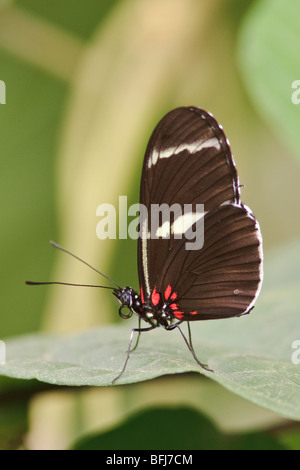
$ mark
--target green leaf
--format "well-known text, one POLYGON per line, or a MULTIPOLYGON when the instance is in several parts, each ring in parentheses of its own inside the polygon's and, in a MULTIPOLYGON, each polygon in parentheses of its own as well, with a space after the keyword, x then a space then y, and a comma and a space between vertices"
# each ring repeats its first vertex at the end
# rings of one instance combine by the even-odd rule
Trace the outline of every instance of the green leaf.
POLYGON ((255 3, 246 16, 240 32, 238 58, 244 80, 255 107, 262 118, 292 150, 299 159, 300 157, 300 104, 296 104, 299 99, 299 86, 295 82, 296 89, 292 87, 295 81, 300 80, 299 52, 300 46, 300 33, 298 20, 300 13, 300 3, 296 0, 266 0, 255 3))
MULTIPOLYGON (((116 384, 127 384, 152 379, 159 376, 192 371, 203 373, 232 391, 260 405, 292 419, 300 419, 300 365, 292 364, 292 343, 300 338, 299 315, 300 293, 298 287, 300 276, 299 269, 300 245, 296 243, 293 247, 293 259, 298 269, 294 269, 294 284, 290 283, 286 273, 288 266, 285 262, 286 257, 291 255, 291 247, 279 248, 277 253, 271 254, 270 263, 266 263, 266 285, 271 285, 274 278, 274 288, 269 287, 262 291, 256 307, 250 315, 244 317, 212 322, 195 322, 192 326, 194 347, 200 360, 207 363, 215 371, 212 373, 199 369, 177 330, 167 332, 161 328, 142 335, 138 349, 132 353, 126 371, 116 384)), ((130 329, 137 325, 130 320, 121 325, 102 328, 96 328, 74 335, 64 336, 40 334, 11 339, 6 342, 7 352, 7 363, 0 366, 0 373, 10 377, 29 379, 35 378, 41 381, 53 384, 75 386, 109 386, 122 368, 126 355, 130 329)))
POLYGON ((206 417, 192 409, 186 408, 155 408, 135 414, 117 428, 104 433, 87 436, 81 439, 72 448, 76 450, 113 450, 117 448, 120 450, 141 449, 163 450, 168 449, 177 450, 210 450, 233 449, 274 449, 285 449, 284 445, 278 443, 275 438, 261 432, 245 434, 239 437, 222 434, 206 417))

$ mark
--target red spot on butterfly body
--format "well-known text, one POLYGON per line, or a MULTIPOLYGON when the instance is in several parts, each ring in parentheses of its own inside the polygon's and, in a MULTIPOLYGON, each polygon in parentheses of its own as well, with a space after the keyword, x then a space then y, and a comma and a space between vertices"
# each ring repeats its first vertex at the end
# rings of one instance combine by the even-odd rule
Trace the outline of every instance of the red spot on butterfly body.
POLYGON ((164 294, 165 300, 175 300, 177 298, 177 294, 176 292, 172 292, 172 288, 170 284, 169 284, 165 290, 164 294))
POLYGON ((178 304, 176 303, 172 303, 171 305, 170 303, 170 308, 173 310, 178 310, 178 304))
POLYGON ((197 311, 191 311, 190 314, 193 315, 197 314, 197 311))
POLYGON ((141 299, 142 303, 145 303, 144 295, 142 286, 140 289, 141 295, 141 299))
POLYGON ((169 297, 172 291, 171 285, 168 285, 165 291, 164 295, 166 300, 168 300, 169 297))
POLYGON ((184 312, 180 311, 174 311, 173 313, 176 318, 178 319, 182 319, 184 315, 184 312))
POLYGON ((160 294, 156 291, 156 287, 155 287, 152 292, 151 299, 151 301, 154 306, 158 305, 158 304, 160 300, 160 294))

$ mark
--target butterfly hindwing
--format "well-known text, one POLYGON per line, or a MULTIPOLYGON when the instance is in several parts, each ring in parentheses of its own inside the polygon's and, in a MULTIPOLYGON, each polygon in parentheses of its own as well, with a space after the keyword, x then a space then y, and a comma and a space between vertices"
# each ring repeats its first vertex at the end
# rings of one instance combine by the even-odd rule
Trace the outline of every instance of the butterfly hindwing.
POLYGON ((262 256, 260 231, 258 223, 248 208, 235 204, 227 204, 207 213, 204 220, 205 236, 203 248, 197 251, 184 249, 184 239, 174 252, 170 252, 169 257, 166 261, 166 268, 158 278, 157 283, 163 290, 170 284, 176 292, 178 305, 176 318, 190 321, 225 318, 239 315, 249 312, 258 294, 261 283, 261 264, 262 256))

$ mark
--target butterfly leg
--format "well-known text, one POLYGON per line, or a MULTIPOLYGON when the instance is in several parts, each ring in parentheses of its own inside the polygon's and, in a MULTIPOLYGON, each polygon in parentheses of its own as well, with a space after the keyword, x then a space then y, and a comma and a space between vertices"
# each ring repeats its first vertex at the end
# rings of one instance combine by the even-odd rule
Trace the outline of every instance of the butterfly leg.
MULTIPOLYGON (((210 372, 215 372, 211 369, 209 369, 207 365, 200 362, 197 357, 194 350, 192 342, 191 331, 190 324, 191 323, 187 322, 188 327, 189 339, 189 348, 192 354, 196 361, 201 367, 210 372)), ((179 327, 179 329, 181 332, 182 333, 181 329, 179 327)))
MULTIPOLYGON (((130 353, 134 351, 137 347, 138 346, 141 333, 141 331, 138 331, 138 335, 135 346, 130 350, 130 353)), ((141 319, 139 316, 138 325, 138 330, 142 329, 141 328, 141 319)))
MULTIPOLYGON (((155 326, 151 326, 146 328, 133 328, 131 331, 130 338, 128 346, 126 359, 122 369, 118 376, 113 379, 112 384, 113 384, 121 377, 125 370, 130 356, 131 350, 132 352, 131 347, 132 343, 134 334, 136 331, 140 336, 140 333, 147 331, 149 331, 157 327, 156 324, 155 326)), ((134 350, 137 345, 137 343, 134 348, 134 350)))
POLYGON ((208 368, 209 367, 205 364, 201 363, 199 359, 198 359, 194 350, 192 342, 191 331, 189 322, 187 322, 189 339, 187 339, 179 325, 183 322, 177 322, 166 329, 171 330, 177 328, 178 328, 189 350, 192 354, 196 362, 204 369, 210 372, 213 372, 213 370, 208 368))

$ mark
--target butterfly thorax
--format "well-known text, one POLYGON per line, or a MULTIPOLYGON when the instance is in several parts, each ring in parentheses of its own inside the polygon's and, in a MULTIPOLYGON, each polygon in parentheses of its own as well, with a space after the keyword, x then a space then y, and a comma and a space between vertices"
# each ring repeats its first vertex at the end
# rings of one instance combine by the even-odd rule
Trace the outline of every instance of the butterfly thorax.
POLYGON ((119 315, 124 319, 130 318, 134 313, 146 322, 150 324, 154 327, 162 326, 167 329, 173 323, 174 319, 173 311, 168 302, 162 300, 156 304, 153 303, 151 298, 147 299, 142 299, 140 295, 132 288, 128 286, 122 289, 115 289, 114 294, 118 299, 121 304, 119 311, 119 315), (127 313, 123 313, 123 309, 127 309, 127 313))

